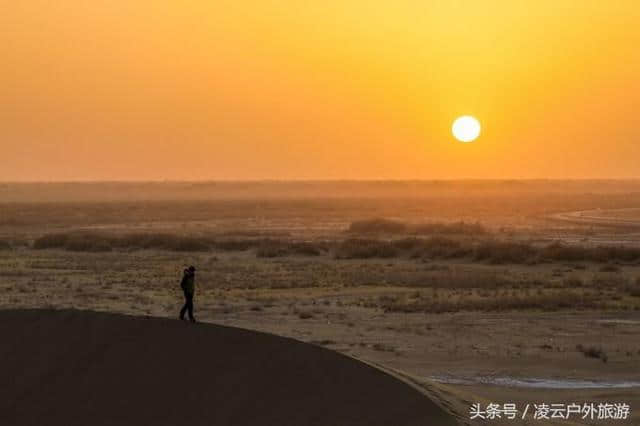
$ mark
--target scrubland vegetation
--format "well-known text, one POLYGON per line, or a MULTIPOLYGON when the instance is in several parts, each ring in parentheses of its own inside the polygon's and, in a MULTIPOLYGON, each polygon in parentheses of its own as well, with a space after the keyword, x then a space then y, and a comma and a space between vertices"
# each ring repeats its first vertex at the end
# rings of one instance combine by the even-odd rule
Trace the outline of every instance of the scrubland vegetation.
POLYGON ((36 239, 33 244, 33 249, 62 249, 71 251, 100 252, 115 250, 147 250, 151 249, 187 252, 195 252, 219 250, 224 251, 243 251, 254 249, 257 257, 279 257, 292 255, 309 256, 319 256, 326 248, 322 244, 269 239, 270 238, 244 239, 233 239, 179 235, 164 233, 140 233, 120 235, 111 235, 103 233, 85 232, 48 234, 36 239))
POLYGON ((438 223, 408 224, 403 222, 380 218, 369 219, 352 222, 348 230, 349 233, 362 234, 394 234, 417 235, 435 235, 439 234, 456 235, 479 235, 487 232, 484 226, 479 223, 466 223, 461 221, 452 223, 438 223))
MULTIPOLYGON (((203 273, 206 280, 216 281, 221 273, 234 283, 251 288, 283 289, 323 287, 327 285, 341 285, 346 288, 364 286, 387 287, 390 291, 344 302, 392 313, 435 313, 475 311, 496 312, 533 310, 539 311, 637 309, 640 296, 640 278, 627 275, 623 268, 640 264, 640 248, 634 246, 581 244, 558 241, 545 242, 513 237, 475 222, 409 222, 379 218, 355 220, 328 236, 317 235, 302 238, 285 230, 227 229, 216 232, 181 231, 176 226, 162 233, 154 230, 132 232, 125 230, 65 230, 35 234, 29 246, 35 252, 58 250, 80 253, 129 253, 146 251, 190 254, 198 253, 202 256, 241 256, 242 277, 234 278, 236 271, 228 270, 217 272, 215 264, 209 265, 203 273), (258 265, 271 259, 279 262, 280 273, 267 275, 258 265), (523 276, 515 276, 506 268, 520 268, 540 268, 549 271, 548 275, 529 272, 523 276), (289 264, 293 269, 285 274, 282 268, 289 264), (246 263, 250 257, 258 264, 246 263), (384 268, 379 262, 387 262, 384 268), (470 269, 466 265, 478 265, 470 269)), ((11 249, 15 245, 0 241, 0 250, 11 249)), ((252 306, 256 312, 263 307, 252 306)))
POLYGON ((408 296, 386 296, 368 302, 366 306, 381 308, 388 312, 396 312, 411 313, 415 312, 436 313, 472 311, 501 312, 519 310, 532 310, 555 311, 563 309, 581 310, 586 309, 606 308, 606 304, 598 294, 568 290, 539 292, 528 290, 515 291, 499 291, 488 293, 479 292, 459 293, 418 292, 408 296))
MULTIPOLYGON (((276 238, 253 232, 192 235, 178 233, 140 232, 72 231, 46 234, 34 239, 32 246, 34 254, 52 249, 81 253, 128 253, 150 251, 158 254, 174 252, 189 256, 194 253, 216 260, 218 256, 239 256, 235 271, 231 265, 212 263, 205 267, 201 275, 206 282, 219 282, 220 276, 228 277, 228 285, 260 289, 310 288, 339 285, 349 288, 364 286, 385 287, 388 291, 345 301, 345 304, 377 309, 391 313, 426 313, 531 311, 639 309, 640 303, 640 278, 624 274, 623 267, 637 265, 640 260, 640 248, 609 246, 582 246, 556 242, 544 244, 501 239, 478 224, 466 234, 459 234, 462 224, 430 224, 436 235, 407 235, 367 238, 353 235, 358 225, 351 225, 346 235, 302 241, 286 235, 276 238), (280 259, 277 274, 267 267, 269 259, 280 259), (525 275, 513 275, 510 268, 533 268, 525 275), (457 231, 448 236, 442 231, 451 225, 457 231), (545 274, 535 273, 536 268, 542 268, 545 274), (594 262, 601 265, 589 269, 594 262)), ((252 306, 255 312, 262 306, 252 306)), ((380 223, 377 219, 366 223, 380 223)))
MULTIPOLYGON (((258 257, 313 256, 329 253, 337 259, 395 258, 400 257, 415 259, 465 259, 493 264, 532 264, 550 262, 640 262, 640 247, 605 246, 587 247, 556 242, 546 245, 495 239, 490 237, 478 239, 447 237, 439 235, 427 237, 405 237, 393 239, 350 238, 327 241, 298 241, 289 239, 255 238, 232 239, 216 236, 194 236, 163 233, 138 233, 117 235, 92 232, 69 232, 44 235, 34 240, 33 249, 62 249, 72 251, 97 252, 115 250, 139 250, 150 249, 180 251, 237 251, 254 250, 258 257)), ((615 266, 604 266, 604 271, 615 271, 615 266)), ((9 248, 8 242, 0 247, 9 248)))

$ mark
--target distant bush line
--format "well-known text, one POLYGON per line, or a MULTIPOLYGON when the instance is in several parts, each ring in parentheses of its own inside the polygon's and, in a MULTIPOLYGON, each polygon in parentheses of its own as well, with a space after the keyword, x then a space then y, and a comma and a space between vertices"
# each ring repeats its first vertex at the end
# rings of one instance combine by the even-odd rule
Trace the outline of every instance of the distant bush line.
POLYGON ((348 229, 348 233, 361 234, 395 234, 418 235, 477 235, 484 234, 488 231, 479 223, 466 223, 461 221, 452 223, 439 223, 407 224, 402 222, 380 218, 374 218, 365 220, 355 221, 351 223, 348 229))
POLYGON ((60 249, 72 251, 91 252, 104 252, 114 250, 141 250, 150 249, 191 252, 216 250, 229 251, 244 251, 255 248, 257 257, 274 257, 290 255, 302 255, 311 256, 320 255, 322 251, 322 246, 303 242, 292 242, 265 238, 259 239, 219 239, 210 237, 190 236, 156 233, 141 233, 121 235, 111 235, 102 233, 86 232, 72 232, 66 233, 48 234, 36 239, 33 244, 33 249, 60 249))
MULTIPOLYGON (((254 250, 257 257, 267 258, 287 256, 317 256, 329 252, 337 259, 358 259, 403 257, 417 259, 455 259, 466 258, 476 261, 494 264, 531 264, 553 261, 575 262, 586 261, 603 263, 614 262, 640 262, 640 248, 615 246, 588 247, 554 243, 543 246, 525 242, 503 241, 491 239, 477 240, 439 236, 433 236, 425 238, 413 237, 386 240, 378 239, 349 238, 339 241, 320 241, 306 242, 267 238, 249 239, 223 239, 205 236, 187 236, 157 233, 141 233, 118 235, 89 232, 71 232, 44 235, 33 242, 33 249, 60 249, 72 251, 97 252, 116 250, 140 250, 149 249, 192 252, 217 250, 226 251, 241 251, 254 250)), ((616 268, 610 266, 609 270, 615 272, 616 268)))
POLYGON ((196 237, 190 237, 166 234, 130 234, 120 236, 86 232, 72 232, 44 235, 34 241, 33 248, 38 249, 63 249, 73 251, 100 252, 109 251, 113 249, 162 249, 180 251, 205 251, 209 249, 209 245, 203 239, 196 237))
POLYGON ((494 264, 531 264, 548 261, 579 261, 610 262, 614 261, 633 262, 640 260, 640 248, 631 247, 605 246, 590 247, 572 246, 556 242, 545 246, 538 246, 524 242, 486 240, 477 242, 471 241, 465 241, 443 237, 417 238, 413 237, 394 240, 348 239, 339 244, 335 252, 337 258, 347 259, 366 258, 391 258, 405 254, 413 258, 462 258, 467 257, 477 261, 484 261, 494 264))

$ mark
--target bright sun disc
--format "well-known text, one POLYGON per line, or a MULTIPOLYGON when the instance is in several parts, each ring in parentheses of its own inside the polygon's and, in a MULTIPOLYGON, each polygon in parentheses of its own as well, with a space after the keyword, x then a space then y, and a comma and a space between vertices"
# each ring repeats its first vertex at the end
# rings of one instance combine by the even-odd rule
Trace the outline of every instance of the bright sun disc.
POLYGON ((453 122, 452 129, 453 136, 458 140, 462 142, 470 142, 474 140, 479 136, 481 128, 479 121, 474 117, 466 115, 459 117, 453 122))

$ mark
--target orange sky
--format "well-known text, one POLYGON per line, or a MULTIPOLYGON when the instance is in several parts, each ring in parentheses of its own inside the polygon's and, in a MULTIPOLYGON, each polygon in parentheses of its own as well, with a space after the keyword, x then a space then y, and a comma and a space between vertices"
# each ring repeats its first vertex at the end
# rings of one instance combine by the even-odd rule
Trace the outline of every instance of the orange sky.
POLYGON ((0 180, 320 179, 555 178, 640 177, 640 119, 640 2, 570 0, 504 1, 347 0, 301 1, 121 0, 2 1, 0 20, 0 180), (463 113, 477 116, 484 127, 480 139, 470 144, 457 143, 449 133, 452 120, 463 113))

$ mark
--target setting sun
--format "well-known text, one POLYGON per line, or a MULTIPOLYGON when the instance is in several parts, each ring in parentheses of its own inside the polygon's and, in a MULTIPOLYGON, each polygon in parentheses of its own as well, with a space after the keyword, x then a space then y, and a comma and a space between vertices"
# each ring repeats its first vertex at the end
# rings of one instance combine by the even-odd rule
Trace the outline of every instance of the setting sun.
POLYGON ((311 2, 249 0, 245 2, 192 0, 186 2, 128 1, 91 2, 75 0, 54 2, 30 1, 5 2, 0 19, 3 28, 0 116, 0 181, 142 180, 256 180, 528 178, 637 178, 640 151, 637 106, 640 102, 640 2, 629 0, 606 2, 572 0, 433 2, 367 0, 311 2), (460 131, 452 123, 465 115, 478 120, 462 120, 460 131))
POLYGON ((478 120, 474 117, 468 115, 459 117, 453 122, 452 129, 452 133, 455 138, 459 141, 464 142, 471 142, 475 140, 480 134, 481 126, 478 120))

